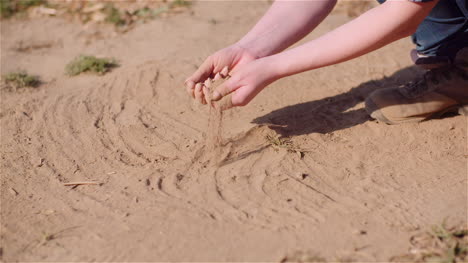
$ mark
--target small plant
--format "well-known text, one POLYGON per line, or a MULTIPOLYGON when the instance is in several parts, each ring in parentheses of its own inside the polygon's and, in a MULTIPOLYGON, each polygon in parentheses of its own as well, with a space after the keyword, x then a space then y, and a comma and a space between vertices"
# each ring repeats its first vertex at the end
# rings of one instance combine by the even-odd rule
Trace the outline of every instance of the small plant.
POLYGON ((289 255, 288 255, 284 257, 280 260, 280 263, 285 263, 292 262, 296 263, 317 262, 328 262, 326 259, 310 251, 297 251, 289 255))
POLYGON ((102 75, 109 71, 113 68, 118 66, 118 65, 115 59, 101 58, 97 58, 93 56, 80 55, 67 65, 65 69, 67 75, 71 76, 75 76, 85 72, 89 72, 96 73, 102 75))
POLYGON ((138 17, 144 19, 153 19, 157 17, 161 14, 169 11, 169 8, 166 6, 164 6, 159 8, 153 9, 147 7, 140 9, 137 10, 133 13, 138 17))
POLYGON ((107 22, 115 25, 116 26, 121 26, 125 25, 126 21, 123 19, 121 14, 119 10, 111 4, 108 4, 104 10, 104 11, 106 15, 105 22, 107 22))
POLYGON ((192 3, 190 1, 184 0, 176 0, 171 3, 170 2, 170 6, 171 8, 178 7, 187 7, 191 5, 192 3))
POLYGON ((278 137, 279 136, 266 135, 265 139, 273 148, 277 153, 280 149, 284 149, 291 153, 296 153, 299 157, 301 159, 303 158, 305 153, 307 150, 302 149, 294 144, 293 143, 290 138, 278 137))
POLYGON ((5 84, 6 84, 8 88, 15 90, 20 88, 31 87, 37 87, 40 83, 39 77, 38 76, 30 75, 25 71, 18 71, 20 72, 15 72, 7 74, 3 76, 5 84))
POLYGON ((0 13, 2 18, 6 18, 10 17, 19 12, 20 12, 24 11, 30 7, 39 5, 46 4, 46 0, 0 0, 0 13))
POLYGON ((288 149, 292 147, 292 143, 290 139, 289 138, 285 138, 273 136, 271 135, 267 135, 265 138, 269 144, 276 148, 283 148, 288 149))

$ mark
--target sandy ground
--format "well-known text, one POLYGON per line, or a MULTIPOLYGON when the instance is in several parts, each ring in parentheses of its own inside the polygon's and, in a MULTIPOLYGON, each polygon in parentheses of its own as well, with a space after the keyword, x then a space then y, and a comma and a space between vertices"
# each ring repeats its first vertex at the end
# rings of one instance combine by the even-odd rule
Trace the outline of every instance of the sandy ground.
MULTIPOLYGON (((387 261, 390 257, 407 252, 410 236, 448 218, 449 222, 467 225, 467 119, 458 115, 416 124, 390 126, 371 121, 363 110, 363 99, 374 89, 403 83, 422 72, 412 66, 408 54, 412 46, 407 38, 359 59, 281 80, 273 84, 246 107, 229 111, 224 115, 222 161, 219 166, 211 165, 206 144, 208 109, 193 102, 186 93, 181 83, 207 55, 237 40, 246 32, 268 7, 268 2, 203 2, 194 4, 191 12, 146 23, 123 35, 116 35, 106 28, 88 28, 56 18, 3 21, 1 25, 1 74, 22 68, 41 76, 45 83, 40 88, 1 92, 1 246, 4 261, 266 261, 277 262, 296 251, 304 251, 330 259, 349 259, 365 261, 387 261), (77 55, 84 53, 118 58, 121 66, 105 76, 84 75, 76 77, 64 77, 64 65, 77 55), (295 152, 273 147, 264 137, 277 134, 291 138, 293 145, 305 153, 303 157, 295 152), (95 180, 103 184, 72 188, 62 185, 67 182, 95 180)), ((333 14, 307 39, 311 39, 349 20, 345 14, 333 14)))

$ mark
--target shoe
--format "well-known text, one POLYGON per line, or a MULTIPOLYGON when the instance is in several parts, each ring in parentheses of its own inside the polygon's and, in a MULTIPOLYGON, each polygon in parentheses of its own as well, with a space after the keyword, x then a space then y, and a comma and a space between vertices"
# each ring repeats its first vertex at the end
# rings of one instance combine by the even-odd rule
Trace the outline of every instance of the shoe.
POLYGON ((415 65, 427 70, 436 68, 444 66, 451 64, 449 57, 441 56, 429 56, 419 53, 414 49, 410 52, 410 56, 412 60, 415 65))
POLYGON ((468 48, 465 48, 458 52, 456 58, 452 64, 429 70, 418 80, 399 87, 381 89, 375 91, 366 99, 365 104, 366 110, 373 119, 390 124, 396 124, 410 122, 416 122, 439 116, 445 113, 458 111, 461 114, 468 115, 468 48))

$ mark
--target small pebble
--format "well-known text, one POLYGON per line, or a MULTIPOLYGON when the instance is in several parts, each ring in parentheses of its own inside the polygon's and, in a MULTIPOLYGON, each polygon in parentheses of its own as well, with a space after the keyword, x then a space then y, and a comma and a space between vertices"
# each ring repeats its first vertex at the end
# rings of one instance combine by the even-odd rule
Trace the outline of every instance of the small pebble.
POLYGON ((41 213, 45 215, 50 215, 55 213, 55 210, 49 209, 45 210, 44 209, 41 213))
POLYGON ((42 167, 45 159, 43 158, 39 158, 38 162, 37 167, 42 167))
POLYGON ((14 188, 10 188, 9 190, 12 195, 17 196, 19 194, 14 188))
POLYGON ((304 153, 300 151, 296 151, 296 153, 301 160, 304 156, 304 153))
POLYGON ((357 235, 366 235, 367 233, 367 231, 365 230, 354 230, 353 233, 357 235))

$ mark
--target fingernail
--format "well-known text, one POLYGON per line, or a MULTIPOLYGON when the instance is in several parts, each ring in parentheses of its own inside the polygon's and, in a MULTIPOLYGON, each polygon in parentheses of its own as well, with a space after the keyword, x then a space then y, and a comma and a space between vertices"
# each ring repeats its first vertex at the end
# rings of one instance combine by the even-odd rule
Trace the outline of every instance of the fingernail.
POLYGON ((222 96, 218 91, 214 91, 212 95, 212 100, 215 100, 216 101, 222 98, 222 96))
POLYGON ((215 81, 221 78, 222 78, 219 72, 217 73, 216 74, 214 78, 215 81))

